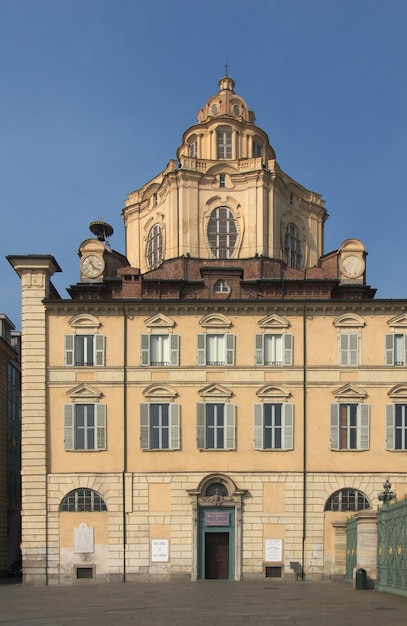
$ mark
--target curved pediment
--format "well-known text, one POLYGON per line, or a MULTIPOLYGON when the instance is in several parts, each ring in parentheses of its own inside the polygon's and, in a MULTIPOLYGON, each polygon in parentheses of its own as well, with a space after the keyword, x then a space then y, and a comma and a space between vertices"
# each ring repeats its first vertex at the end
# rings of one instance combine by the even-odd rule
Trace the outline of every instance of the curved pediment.
POLYGON ((202 327, 211 328, 224 328, 224 329, 232 327, 232 323, 226 316, 216 313, 218 314, 209 314, 203 317, 199 322, 202 327))
POLYGON ((173 401, 178 394, 172 386, 165 384, 154 383, 150 385, 143 390, 143 395, 150 400, 156 399, 165 400, 169 400, 173 401))
POLYGON ((76 329, 84 328, 88 330, 91 329, 98 329, 101 325, 100 321, 95 317, 91 315, 82 313, 75 316, 69 319, 68 324, 73 328, 78 328, 76 329))
POLYGON ((256 392, 258 397, 266 399, 270 399, 282 401, 287 401, 290 396, 291 396, 291 392, 285 387, 280 385, 271 384, 267 384, 262 387, 256 392))
POLYGON ((352 401, 359 402, 363 400, 367 397, 367 392, 363 389, 351 383, 349 383, 333 391, 333 394, 338 402, 352 401))
POLYGON ((388 396, 394 401, 396 401, 407 402, 407 384, 402 383, 397 385, 396 385, 388 392, 388 396))
POLYGON ((365 326, 365 321, 359 315, 347 313, 337 317, 333 320, 333 324, 337 327, 341 327, 358 328, 365 326))

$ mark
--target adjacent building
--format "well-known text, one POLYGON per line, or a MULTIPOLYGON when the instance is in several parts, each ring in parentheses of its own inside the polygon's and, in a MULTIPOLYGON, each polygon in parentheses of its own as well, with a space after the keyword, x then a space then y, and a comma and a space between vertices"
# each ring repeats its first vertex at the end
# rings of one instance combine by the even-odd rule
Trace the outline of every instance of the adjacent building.
POLYGON ((21 499, 20 474, 21 440, 21 392, 20 333, 15 330, 15 326, 6 315, 0 313, 0 577, 5 575, 11 563, 19 559, 20 553, 20 521, 21 499))
POLYGON ((161 173, 128 196, 123 211, 126 245, 125 257, 109 247, 112 228, 104 222, 91 222, 92 236, 79 244, 78 283, 70 286, 67 299, 55 292, 51 278, 60 268, 53 255, 8 256, 22 283, 23 382, 23 548, 24 582, 31 584, 68 584, 83 578, 97 580, 240 579, 282 578, 295 575, 321 579, 342 578, 345 572, 345 522, 351 513, 378 506, 377 495, 388 474, 399 497, 407 492, 406 458, 407 442, 407 300, 379 300, 366 281, 367 253, 362 242, 351 237, 327 254, 323 247, 327 211, 321 195, 305 188, 281 170, 266 132, 255 125, 255 115, 235 90, 234 80, 226 75, 198 114, 197 123, 186 130, 176 156, 161 173))

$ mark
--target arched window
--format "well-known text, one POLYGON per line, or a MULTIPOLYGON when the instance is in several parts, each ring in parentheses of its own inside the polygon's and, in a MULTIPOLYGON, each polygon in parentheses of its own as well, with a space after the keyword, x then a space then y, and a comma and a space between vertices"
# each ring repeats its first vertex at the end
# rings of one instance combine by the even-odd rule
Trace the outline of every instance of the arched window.
POLYGON ((218 280, 215 284, 214 289, 215 293, 229 293, 229 288, 227 284, 224 280, 218 280))
POLYGON ((148 235, 146 254, 147 265, 150 270, 157 268, 161 264, 162 260, 162 251, 163 245, 162 230, 160 224, 155 224, 151 229, 148 235))
POLYGON ((107 511, 107 507, 103 498, 96 491, 86 488, 80 488, 72 491, 67 494, 62 501, 60 507, 60 512, 96 512, 107 511))
POLYGON ((301 244, 299 235, 297 227, 293 223, 289 223, 286 230, 285 239, 285 254, 288 266, 297 269, 302 269, 302 257, 301 244))
POLYGON ((210 497, 214 496, 227 497, 228 495, 228 491, 225 485, 221 484, 223 483, 215 482, 217 483, 212 483, 207 487, 205 492, 205 496, 210 497))
POLYGON ((238 234, 236 222, 232 211, 226 207, 220 207, 213 210, 209 220, 207 233, 210 247, 214 256, 219 259, 231 258, 235 248, 238 234))
POLYGON ((325 505, 325 511, 358 511, 371 508, 371 505, 367 497, 359 490, 348 488, 344 488, 333 493, 328 499, 325 505))

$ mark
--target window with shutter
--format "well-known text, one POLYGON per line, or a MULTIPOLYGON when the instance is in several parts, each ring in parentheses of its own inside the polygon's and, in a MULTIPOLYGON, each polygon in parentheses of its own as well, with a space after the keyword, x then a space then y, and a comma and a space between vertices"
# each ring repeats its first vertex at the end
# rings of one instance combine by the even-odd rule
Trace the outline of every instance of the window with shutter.
POLYGON ((265 403, 263 404, 254 404, 254 449, 276 449, 289 450, 293 449, 294 405, 287 403, 265 403))
POLYGON ((180 436, 179 431, 180 427, 179 412, 179 405, 175 404, 159 403, 142 403, 140 406, 140 445, 141 449, 160 450, 179 449, 180 436))
POLYGON ((357 366, 359 363, 359 335, 356 333, 340 333, 339 340, 339 364, 342 366, 357 366))
POLYGON ((370 406, 365 404, 352 404, 336 403, 331 405, 330 413, 331 450, 369 450, 370 428, 370 406))
POLYGON ((88 451, 95 450, 106 450, 106 405, 100 404, 73 404, 64 406, 64 450, 84 450, 88 451))
POLYGON ((214 450, 219 449, 235 449, 235 405, 228 403, 197 403, 197 445, 198 449, 210 449, 214 450))
POLYGON ((65 335, 65 366, 104 366, 105 362, 105 336, 97 334, 95 335, 73 335, 65 335))

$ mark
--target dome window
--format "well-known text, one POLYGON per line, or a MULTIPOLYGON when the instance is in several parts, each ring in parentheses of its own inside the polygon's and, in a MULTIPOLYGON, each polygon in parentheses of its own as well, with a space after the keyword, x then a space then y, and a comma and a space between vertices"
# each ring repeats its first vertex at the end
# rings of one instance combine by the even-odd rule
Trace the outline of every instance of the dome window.
POLYGON ((236 222, 232 211, 227 207, 218 207, 212 211, 211 216, 209 220, 207 234, 210 248, 214 256, 219 259, 226 259, 232 257, 236 246, 238 232, 236 222))
POLYGON ((151 229, 148 235, 146 253, 146 257, 147 263, 149 270, 155 269, 161 264, 162 260, 163 239, 161 226, 159 224, 155 224, 151 229))

